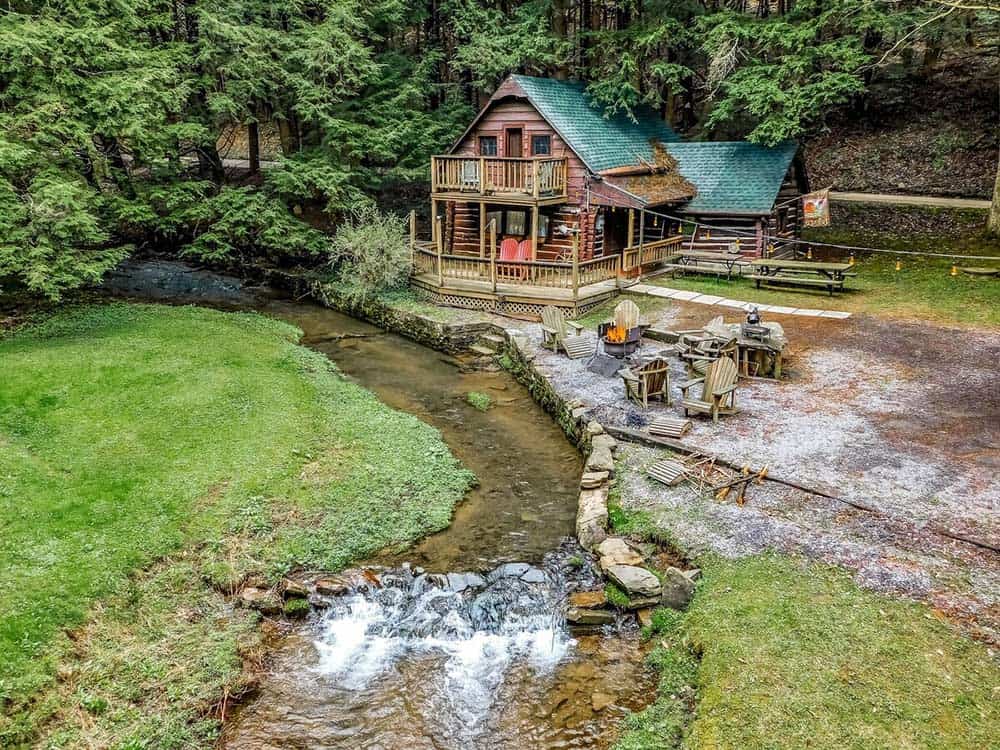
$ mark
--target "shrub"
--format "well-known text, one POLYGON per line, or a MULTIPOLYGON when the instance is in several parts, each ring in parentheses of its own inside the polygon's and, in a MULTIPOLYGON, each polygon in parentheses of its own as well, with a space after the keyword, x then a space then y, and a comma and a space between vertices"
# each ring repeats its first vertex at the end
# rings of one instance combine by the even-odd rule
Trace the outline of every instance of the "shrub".
POLYGON ((343 286, 347 297, 355 302, 360 302, 381 291, 401 287, 405 284, 410 274, 411 262, 410 252, 404 219, 390 214, 383 213, 372 207, 364 207, 340 227, 332 240, 330 254, 330 265, 336 278, 343 286))
POLYGON ((476 391, 472 391, 467 394, 467 402, 476 409, 483 412, 487 411, 491 405, 491 399, 489 395, 485 393, 476 391))

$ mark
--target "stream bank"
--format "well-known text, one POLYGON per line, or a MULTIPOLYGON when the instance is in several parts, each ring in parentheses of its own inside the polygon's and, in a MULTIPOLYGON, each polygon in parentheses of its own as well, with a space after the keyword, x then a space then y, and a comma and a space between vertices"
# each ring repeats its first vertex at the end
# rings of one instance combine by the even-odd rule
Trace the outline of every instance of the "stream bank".
MULTIPOLYGON (((362 576, 333 595, 312 596, 313 613, 279 642, 258 696, 229 717, 225 743, 234 748, 323 746, 364 747, 479 747, 598 748, 610 745, 625 714, 642 709, 655 693, 656 673, 643 663, 648 646, 638 638, 634 618, 610 614, 584 628, 567 629, 564 612, 568 598, 601 590, 595 559, 573 543, 582 468, 580 455, 533 399, 541 384, 525 389, 506 373, 469 368, 469 358, 440 353, 329 309, 227 288, 221 301, 201 293, 195 301, 235 309, 252 309, 292 322, 304 331, 303 343, 327 355, 347 377, 374 391, 388 406, 410 412, 438 428, 456 457, 480 478, 479 485, 457 510, 450 527, 405 550, 386 550, 367 563, 362 576), (489 395, 486 411, 472 407, 467 396, 472 392, 489 395)), ((546 406, 561 415, 560 426, 582 444, 590 441, 573 407, 553 399, 546 406)), ((443 350, 458 351, 463 330, 445 346, 448 327, 434 320, 434 336, 443 350)), ((295 577, 314 587, 323 572, 295 577)), ((188 301, 174 283, 168 301, 188 301)), ((473 333, 498 331, 480 324, 473 333)))

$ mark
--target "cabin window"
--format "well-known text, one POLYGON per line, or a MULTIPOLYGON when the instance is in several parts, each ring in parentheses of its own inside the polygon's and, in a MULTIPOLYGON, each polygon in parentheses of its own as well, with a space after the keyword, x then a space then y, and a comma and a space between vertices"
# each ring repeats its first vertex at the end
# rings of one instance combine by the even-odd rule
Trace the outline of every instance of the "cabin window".
POLYGON ((497 156, 497 136, 479 136, 479 154, 485 156, 497 156))
POLYGON ((506 221, 505 234, 522 236, 526 234, 526 211, 508 211, 506 214, 506 221))
POLYGON ((490 211, 486 213, 486 225, 488 226, 491 221, 494 222, 495 231, 499 234, 503 234, 503 211, 490 211))
POLYGON ((532 135, 532 155, 551 155, 551 137, 548 135, 532 135))
POLYGON ((539 214, 538 221, 538 228, 537 237, 543 239, 547 238, 549 234, 549 229, 550 217, 544 214, 539 214))

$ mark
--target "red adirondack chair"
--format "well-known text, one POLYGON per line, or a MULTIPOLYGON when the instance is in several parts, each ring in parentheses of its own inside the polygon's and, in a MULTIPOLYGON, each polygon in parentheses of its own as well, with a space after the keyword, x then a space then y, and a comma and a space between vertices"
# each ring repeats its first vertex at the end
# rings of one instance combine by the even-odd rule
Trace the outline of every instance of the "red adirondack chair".
MULTIPOLYGON (((528 259, 523 255, 523 251, 522 247, 525 243, 518 244, 517 240, 508 237, 501 242, 498 261, 507 261, 516 262, 528 259)), ((506 278, 524 278, 526 270, 525 267, 518 265, 507 265, 497 265, 497 274, 506 278)), ((528 253, 530 257, 530 249, 528 253)))

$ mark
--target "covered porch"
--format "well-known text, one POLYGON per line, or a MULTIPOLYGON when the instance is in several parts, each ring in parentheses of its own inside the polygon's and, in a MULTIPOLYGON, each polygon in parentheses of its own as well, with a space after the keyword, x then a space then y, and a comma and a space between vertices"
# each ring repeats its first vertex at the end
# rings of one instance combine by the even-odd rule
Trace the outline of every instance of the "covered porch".
MULTIPOLYGON (((537 315, 544 306, 553 305, 578 314, 606 300, 638 279, 644 269, 668 262, 681 250, 682 237, 678 234, 644 243, 641 233, 618 251, 583 257, 580 225, 561 224, 566 230, 553 245, 551 234, 543 238, 536 229, 530 255, 507 260, 500 255, 500 243, 506 234, 501 235, 502 223, 496 216, 483 223, 482 231, 457 243, 453 235, 447 242, 443 217, 437 217, 430 239, 419 239, 415 214, 410 215, 410 237, 413 286, 441 304, 517 314, 537 315)), ((520 242, 531 241, 531 236, 525 231, 520 242)))

